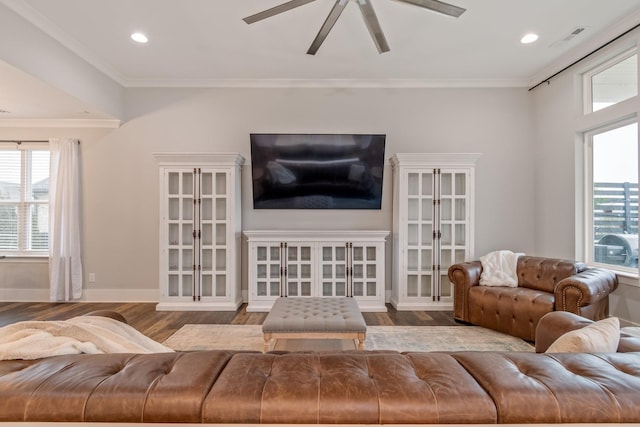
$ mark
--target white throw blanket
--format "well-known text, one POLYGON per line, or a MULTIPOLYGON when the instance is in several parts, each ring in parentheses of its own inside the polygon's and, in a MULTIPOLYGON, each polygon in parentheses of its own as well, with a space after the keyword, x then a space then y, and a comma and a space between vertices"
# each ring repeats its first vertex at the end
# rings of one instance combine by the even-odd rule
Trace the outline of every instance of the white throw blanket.
POLYGON ((107 317, 97 316, 80 316, 68 320, 58 321, 27 321, 11 324, 0 328, 0 360, 21 359, 35 359, 60 355, 87 353, 91 354, 102 353, 140 353, 173 352, 173 350, 149 338, 127 324, 107 317))
POLYGON ((480 279, 480 285, 485 286, 517 287, 518 283, 517 272, 517 260, 519 256, 524 255, 523 253, 517 253, 507 250, 501 250, 488 253, 480 258, 483 270, 480 279))

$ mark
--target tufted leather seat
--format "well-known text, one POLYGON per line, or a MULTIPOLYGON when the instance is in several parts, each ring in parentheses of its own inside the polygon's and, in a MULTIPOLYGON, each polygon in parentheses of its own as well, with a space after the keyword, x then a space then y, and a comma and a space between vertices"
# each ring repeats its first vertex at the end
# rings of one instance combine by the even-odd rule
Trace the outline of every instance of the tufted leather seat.
POLYGON ((0 361, 0 422, 228 423, 313 424, 463 424, 528 423, 640 423, 640 353, 588 354, 554 354, 479 352, 435 353, 359 352, 279 353, 235 352, 218 350, 151 354, 123 354, 58 356, 32 361, 0 361))
POLYGON ((480 260, 456 264, 450 267, 448 272, 450 281, 454 284, 454 316, 456 320, 486 327, 534 342, 536 328, 540 319, 546 314, 553 311, 568 311, 593 320, 598 320, 608 316, 608 295, 616 289, 618 284, 616 275, 609 270, 598 268, 588 268, 583 263, 561 259, 526 256, 519 256, 517 264, 518 288, 479 286, 482 267, 480 260))

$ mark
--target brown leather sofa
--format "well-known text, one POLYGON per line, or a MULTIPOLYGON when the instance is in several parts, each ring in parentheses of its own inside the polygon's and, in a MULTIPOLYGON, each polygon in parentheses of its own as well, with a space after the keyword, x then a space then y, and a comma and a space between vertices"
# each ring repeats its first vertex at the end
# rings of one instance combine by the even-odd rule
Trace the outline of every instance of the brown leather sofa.
POLYGON ((608 295, 616 289, 618 284, 617 277, 612 271, 599 268, 588 268, 583 263, 561 259, 527 256, 519 256, 517 263, 518 287, 501 287, 479 286, 482 267, 480 260, 452 265, 448 271, 449 280, 454 284, 454 318, 459 321, 489 328, 531 341, 535 339, 536 328, 541 317, 552 311, 568 311, 593 320, 599 320, 608 316, 608 295))
POLYGON ((545 354, 514 352, 399 353, 390 351, 305 353, 267 353, 218 350, 151 354, 112 354, 56 356, 32 361, 17 360, 0 362, 0 422, 53 422, 182 423, 363 424, 626 423, 640 423, 640 353, 587 354, 583 353, 545 354))
MULTIPOLYGON (((545 315, 540 319, 536 332, 535 347, 535 351, 539 353, 545 352, 551 345, 554 341, 564 334, 571 331, 580 329, 593 323, 593 321, 569 312, 557 311, 545 315)), ((640 352, 640 337, 625 332, 625 328, 621 328, 620 339, 617 352, 640 352)))

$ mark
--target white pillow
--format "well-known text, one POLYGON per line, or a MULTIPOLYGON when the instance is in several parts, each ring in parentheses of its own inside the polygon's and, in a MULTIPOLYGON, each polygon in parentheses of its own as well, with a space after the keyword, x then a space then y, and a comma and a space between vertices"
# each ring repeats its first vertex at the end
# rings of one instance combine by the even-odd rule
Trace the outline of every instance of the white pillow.
POLYGON ((617 351, 620 335, 619 319, 616 317, 611 317, 595 322, 583 328, 565 333, 557 339, 551 345, 546 351, 546 353, 558 353, 562 352, 581 353, 613 353, 617 351))

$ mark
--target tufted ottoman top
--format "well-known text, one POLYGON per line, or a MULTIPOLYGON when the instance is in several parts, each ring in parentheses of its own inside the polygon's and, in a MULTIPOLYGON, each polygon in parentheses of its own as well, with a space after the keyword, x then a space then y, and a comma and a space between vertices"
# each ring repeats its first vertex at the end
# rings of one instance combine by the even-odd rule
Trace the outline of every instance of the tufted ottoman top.
POLYGON ((366 332, 366 324, 355 299, 350 297, 338 298, 303 298, 281 297, 276 300, 262 327, 263 333, 300 332, 366 332))

